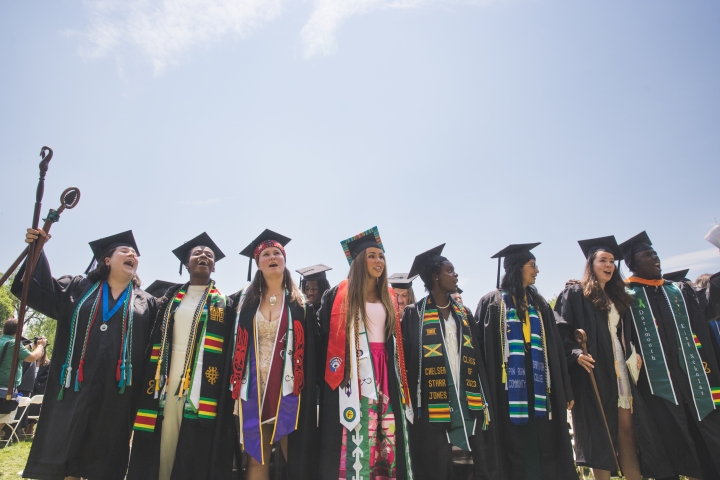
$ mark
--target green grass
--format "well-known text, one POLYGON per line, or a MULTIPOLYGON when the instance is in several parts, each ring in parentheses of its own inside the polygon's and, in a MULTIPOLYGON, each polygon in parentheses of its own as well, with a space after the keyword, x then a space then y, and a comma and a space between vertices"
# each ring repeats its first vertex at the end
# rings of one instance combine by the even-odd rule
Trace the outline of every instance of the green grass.
POLYGON ((18 478, 17 473, 23 470, 32 444, 32 441, 22 441, 18 443, 11 444, 5 448, 0 448, 0 478, 18 478))

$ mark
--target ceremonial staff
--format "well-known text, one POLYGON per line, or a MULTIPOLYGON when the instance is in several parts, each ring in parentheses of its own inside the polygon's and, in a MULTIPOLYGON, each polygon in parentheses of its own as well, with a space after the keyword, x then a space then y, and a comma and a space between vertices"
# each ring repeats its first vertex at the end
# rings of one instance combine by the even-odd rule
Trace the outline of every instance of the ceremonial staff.
MULTIPOLYGON (((12 360, 11 374, 17 370, 18 364, 18 357, 27 306, 27 300, 29 285, 31 281, 34 269, 45 242, 47 238, 31 243, 24 251, 0 280, 1 286, 15 270, 24 257, 28 258, 23 279, 23 286, 20 306, 18 310, 18 323, 12 360)), ((44 191, 44 179, 54 151, 46 146, 41 149, 42 160, 39 166, 40 176, 36 193, 36 199, 32 227, 35 231, 38 227, 44 191)), ((61 196, 61 205, 57 210, 51 209, 42 229, 47 232, 53 223, 58 221, 60 213, 67 208, 75 208, 81 195, 79 189, 72 187, 65 190, 61 196)), ((15 387, 14 382, 9 382, 6 399, 11 400, 15 387)))
MULTIPOLYGON (((618 475, 622 478, 622 475, 615 448, 612 439, 611 433, 608 425, 596 382, 593 371, 589 370, 588 372, 590 376, 594 391, 598 402, 608 437, 613 453, 613 457, 615 461, 618 475)), ((574 335, 577 342, 581 344, 583 353, 584 355, 588 355, 587 346, 587 337, 585 331, 582 329, 576 329, 574 335)))

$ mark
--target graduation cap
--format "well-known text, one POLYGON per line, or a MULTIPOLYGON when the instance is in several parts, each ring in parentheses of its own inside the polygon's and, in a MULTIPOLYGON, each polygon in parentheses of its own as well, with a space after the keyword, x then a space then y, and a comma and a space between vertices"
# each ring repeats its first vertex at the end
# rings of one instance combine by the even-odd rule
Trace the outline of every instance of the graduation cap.
POLYGON ((139 258, 140 253, 134 238, 132 230, 127 231, 89 242, 89 245, 93 253, 93 258, 85 272, 86 274, 93 270, 97 263, 104 260, 103 255, 112 249, 123 246, 130 247, 134 249, 139 258))
POLYGON ((520 261, 524 263, 536 257, 529 251, 541 244, 541 242, 536 242, 536 243, 516 244, 509 245, 491 257, 492 258, 498 258, 498 266, 496 288, 500 289, 500 274, 501 258, 505 258, 503 265, 504 269, 507 271, 509 267, 520 261))
POLYGON ((599 250, 603 250, 613 254, 616 260, 622 260, 623 256, 622 252, 614 236, 610 236, 600 237, 591 239, 579 240, 578 242, 587 260, 594 253, 599 250))
POLYGON ((716 247, 720 249, 720 225, 714 225, 709 232, 705 235, 704 239, 716 247))
POLYGON ((256 258, 255 252, 258 247, 257 257, 265 249, 272 246, 279 247, 285 257, 284 247, 292 240, 285 236, 268 229, 266 229, 257 237, 244 249, 239 254, 249 258, 248 274, 247 281, 251 281, 252 260, 256 258))
POLYGON ((295 271, 301 275, 300 285, 301 291, 306 281, 315 281, 323 279, 327 279, 326 272, 333 269, 323 264, 319 264, 313 266, 302 268, 295 271))
POLYGON ((417 276, 423 273, 431 262, 440 257, 446 243, 444 243, 416 256, 414 260, 409 273, 408 276, 417 276))
POLYGON ((156 280, 146 288, 144 290, 149 294, 156 298, 160 298, 166 294, 170 290, 182 286, 182 284, 160 280, 156 280))
POLYGON ((210 248, 214 254, 214 261, 216 262, 224 258, 225 255, 205 231, 199 235, 173 250, 172 252, 180 261, 180 268, 179 273, 182 274, 183 265, 188 262, 190 253, 195 247, 202 246, 210 248))
POLYGON ((456 292, 456 293, 461 294, 463 293, 463 290, 459 287, 457 287, 456 292))
POLYGON ((664 279, 673 282, 681 282, 686 280, 687 274, 689 271, 689 269, 685 269, 683 270, 675 271, 663 274, 662 277, 664 279))
POLYGON ((643 251, 652 250, 652 243, 645 231, 642 232, 634 236, 619 245, 620 250, 622 251, 624 260, 628 268, 632 271, 634 270, 634 255, 643 251))
POLYGON ((350 265, 352 264, 352 260, 356 258, 358 254, 370 247, 380 248, 384 253, 385 251, 379 233, 377 226, 375 226, 354 236, 340 242, 347 260, 350 265))
POLYGON ((395 273, 388 277, 388 281, 393 288, 404 289, 412 289, 412 282, 417 278, 417 274, 411 277, 407 274, 403 273, 395 273))

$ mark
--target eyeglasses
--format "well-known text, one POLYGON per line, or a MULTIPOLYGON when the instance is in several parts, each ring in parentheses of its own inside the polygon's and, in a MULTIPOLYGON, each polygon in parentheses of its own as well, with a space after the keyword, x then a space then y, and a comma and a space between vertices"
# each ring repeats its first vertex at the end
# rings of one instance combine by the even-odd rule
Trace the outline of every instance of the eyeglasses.
POLYGON ((539 269, 537 263, 533 263, 531 264, 527 264, 523 266, 525 267, 529 267, 533 269, 534 270, 539 271, 539 269))

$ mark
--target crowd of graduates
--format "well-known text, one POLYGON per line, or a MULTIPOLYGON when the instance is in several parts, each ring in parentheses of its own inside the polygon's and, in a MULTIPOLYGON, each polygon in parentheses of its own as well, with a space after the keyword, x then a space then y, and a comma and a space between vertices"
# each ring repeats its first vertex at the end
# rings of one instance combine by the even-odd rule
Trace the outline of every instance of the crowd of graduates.
MULTIPOLYGON (((42 252, 28 284, 28 306, 58 321, 55 345, 41 415, 23 477, 41 479, 231 479, 269 479, 272 473, 290 479, 452 479, 454 451, 462 450, 472 458, 472 479, 576 479, 578 465, 590 467, 598 480, 622 473, 627 479, 720 478, 720 326, 720 273, 694 284, 685 278, 663 278, 659 257, 645 231, 619 244, 612 235, 578 242, 586 260, 583 278, 569 282, 552 307, 534 286, 539 270, 533 250, 539 243, 509 245, 498 253, 497 288, 483 297, 474 312, 463 305, 454 264, 442 254, 444 244, 417 255, 408 273, 389 275, 380 231, 375 227, 340 242, 350 268, 346 279, 331 287, 324 264, 297 270, 303 278, 297 287, 286 265, 289 238, 267 229, 240 252, 249 259, 247 288, 227 296, 211 277, 224 253, 205 232, 172 251, 190 275, 187 284, 157 281, 143 290, 137 274, 141 254, 130 230, 89 243, 94 258, 84 275, 54 277, 47 256, 42 252), (426 294, 416 300, 412 282, 422 283, 426 294), (618 262, 624 261, 632 275, 622 279, 618 262)), ((25 264, 16 275, 11 292, 21 295, 25 264)), ((27 243, 46 236, 45 231, 28 229, 27 243)), ((720 249, 720 226, 707 237, 720 249)))

